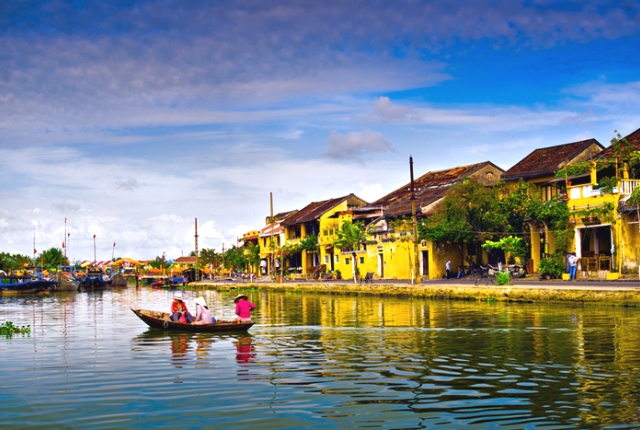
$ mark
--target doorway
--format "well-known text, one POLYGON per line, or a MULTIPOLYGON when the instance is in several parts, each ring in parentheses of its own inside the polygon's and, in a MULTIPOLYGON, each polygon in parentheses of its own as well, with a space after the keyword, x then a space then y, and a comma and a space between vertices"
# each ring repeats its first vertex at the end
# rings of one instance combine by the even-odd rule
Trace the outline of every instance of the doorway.
POLYGON ((429 273, 429 253, 427 250, 423 250, 422 252, 421 250, 422 264, 422 276, 426 276, 430 278, 429 273))

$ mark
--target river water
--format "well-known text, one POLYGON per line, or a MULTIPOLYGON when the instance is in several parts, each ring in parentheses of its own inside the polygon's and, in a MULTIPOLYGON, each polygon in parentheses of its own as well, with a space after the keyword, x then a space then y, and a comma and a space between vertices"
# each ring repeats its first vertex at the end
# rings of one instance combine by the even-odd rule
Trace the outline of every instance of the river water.
MULTIPOLYGON (((113 428, 296 428, 561 429, 640 428, 640 310, 610 307, 433 301, 403 297, 346 296, 244 290, 258 307, 253 316, 257 323, 247 334, 179 334, 150 329, 130 311, 130 306, 161 310, 169 308, 172 291, 129 288, 120 290, 35 297, 0 297, 0 321, 32 326, 30 335, 0 336, 0 427, 113 428)), ((236 292, 201 291, 217 317, 232 317, 236 292)), ((196 292, 184 291, 185 301, 192 306, 196 292)))

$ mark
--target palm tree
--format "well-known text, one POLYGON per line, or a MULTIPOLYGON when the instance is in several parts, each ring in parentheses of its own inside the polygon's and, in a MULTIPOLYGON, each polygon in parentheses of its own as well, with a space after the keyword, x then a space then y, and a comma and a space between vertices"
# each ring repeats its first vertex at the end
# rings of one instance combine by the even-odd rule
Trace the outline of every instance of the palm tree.
POLYGON ((54 247, 42 252, 35 262, 35 266, 39 262, 41 262, 45 268, 55 268, 62 265, 68 265, 69 261, 65 255, 64 257, 63 251, 59 248, 54 247))
POLYGON ((352 266, 354 283, 357 283, 357 252, 360 248, 361 244, 366 240, 366 233, 361 222, 352 223, 351 221, 345 220, 342 224, 340 229, 336 233, 337 236, 333 243, 333 246, 344 251, 350 251, 352 256, 352 266))

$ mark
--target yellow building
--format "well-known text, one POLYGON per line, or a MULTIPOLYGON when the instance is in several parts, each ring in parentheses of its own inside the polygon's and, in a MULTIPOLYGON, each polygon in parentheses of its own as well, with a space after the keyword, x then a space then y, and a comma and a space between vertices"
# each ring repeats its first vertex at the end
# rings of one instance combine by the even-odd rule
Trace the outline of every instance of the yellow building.
POLYGON ((340 227, 340 222, 336 214, 344 213, 367 204, 367 202, 352 194, 345 196, 312 203, 283 220, 281 224, 284 229, 285 251, 287 256, 285 260, 289 272, 303 276, 314 276, 318 271, 341 270, 342 275, 347 275, 341 264, 340 256, 333 249, 333 242, 336 232, 340 227), (314 250, 311 245, 314 237, 318 239, 314 250))
POLYGON ((257 232, 257 243, 260 247, 259 275, 270 275, 279 274, 281 266, 284 268, 282 248, 285 243, 284 227, 282 225, 283 220, 297 212, 296 210, 275 214, 272 219, 270 216, 266 218, 266 226, 257 232))
MULTIPOLYGON (((353 211, 353 221, 366 220, 368 235, 363 263, 364 269, 359 273, 372 272, 379 278, 396 279, 414 279, 414 243, 412 217, 412 191, 409 183, 366 206, 353 211)), ((500 180, 503 170, 489 161, 427 173, 414 180, 417 217, 426 217, 433 213, 452 186, 470 178, 486 186, 493 186, 500 180)), ((419 276, 433 279, 445 277, 445 262, 450 259, 451 269, 455 272, 457 267, 465 265, 464 257, 468 254, 468 250, 460 248, 459 244, 439 244, 423 240, 418 246, 418 258, 419 276)))
MULTIPOLYGON (((556 199, 565 199, 567 194, 566 178, 556 178, 556 173, 565 166, 591 159, 605 149, 595 138, 577 142, 536 149, 504 173, 501 178, 506 182, 522 180, 535 186, 535 192, 542 201, 550 201, 556 199)), ((528 238, 531 251, 531 260, 527 266, 529 274, 537 271, 537 263, 547 255, 565 251, 556 249, 556 239, 550 225, 533 223, 529 223, 530 234, 528 238)), ((569 179, 577 183, 586 183, 589 179, 589 174, 569 179)))
MULTIPOLYGON (((639 245, 640 233, 638 229, 638 206, 626 204, 632 192, 640 183, 640 172, 631 170, 627 161, 628 154, 632 151, 640 151, 640 128, 624 138, 630 145, 625 156, 613 145, 608 147, 587 163, 589 170, 577 177, 568 176, 570 182, 567 187, 568 204, 572 214, 571 221, 574 226, 574 238, 575 252, 578 259, 578 269, 582 276, 594 275, 607 276, 607 272, 637 273, 640 254, 639 245)), ((569 174, 572 170, 570 165, 566 170, 569 174)))

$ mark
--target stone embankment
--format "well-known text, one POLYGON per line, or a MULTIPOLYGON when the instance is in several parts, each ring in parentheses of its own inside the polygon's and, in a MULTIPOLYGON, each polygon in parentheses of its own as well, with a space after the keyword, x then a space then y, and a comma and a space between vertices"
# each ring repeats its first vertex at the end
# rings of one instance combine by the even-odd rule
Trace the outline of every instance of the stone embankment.
POLYGON ((388 295, 447 300, 470 300, 526 303, 547 302, 557 302, 636 307, 640 306, 640 283, 622 282, 613 284, 581 283, 564 283, 565 285, 525 282, 516 285, 500 286, 476 286, 472 284, 452 283, 445 281, 429 281, 419 285, 380 282, 372 284, 361 284, 329 282, 297 282, 274 283, 212 282, 202 281, 191 284, 187 287, 194 289, 213 289, 222 291, 233 290, 269 290, 302 293, 311 293, 384 296, 388 295))

